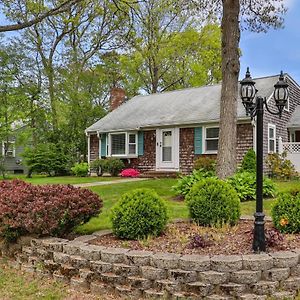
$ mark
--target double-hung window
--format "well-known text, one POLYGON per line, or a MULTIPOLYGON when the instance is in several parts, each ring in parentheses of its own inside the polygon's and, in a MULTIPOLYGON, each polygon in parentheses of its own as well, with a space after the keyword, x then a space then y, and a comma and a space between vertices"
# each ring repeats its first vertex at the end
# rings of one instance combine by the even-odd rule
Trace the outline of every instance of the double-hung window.
POLYGON ((276 125, 272 124, 268 124, 268 153, 275 153, 276 151, 276 125))
POLYGON ((205 152, 208 153, 216 153, 218 149, 219 132, 219 128, 217 127, 206 127, 205 130, 205 152))
POLYGON ((137 135, 138 134, 134 133, 122 132, 124 133, 113 133, 109 134, 109 156, 124 157, 136 156, 137 154, 137 135))

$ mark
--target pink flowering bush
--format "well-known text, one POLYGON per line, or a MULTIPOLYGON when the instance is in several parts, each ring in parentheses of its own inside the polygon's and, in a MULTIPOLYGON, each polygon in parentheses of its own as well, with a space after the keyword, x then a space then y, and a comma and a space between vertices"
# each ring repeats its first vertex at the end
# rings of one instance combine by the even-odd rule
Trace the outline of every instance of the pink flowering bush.
POLYGON ((70 185, 53 185, 35 186, 24 182, 20 180, 14 180, 12 181, 4 181, 0 182, 0 236, 9 241, 16 239, 20 235, 28 234, 47 235, 62 236, 71 232, 75 226, 79 225, 86 222, 93 216, 98 215, 102 207, 102 200, 94 193, 89 190, 85 189, 76 188, 70 185))
POLYGON ((123 177, 137 177, 141 174, 140 173, 139 171, 132 168, 127 168, 129 169, 125 169, 119 174, 123 177))

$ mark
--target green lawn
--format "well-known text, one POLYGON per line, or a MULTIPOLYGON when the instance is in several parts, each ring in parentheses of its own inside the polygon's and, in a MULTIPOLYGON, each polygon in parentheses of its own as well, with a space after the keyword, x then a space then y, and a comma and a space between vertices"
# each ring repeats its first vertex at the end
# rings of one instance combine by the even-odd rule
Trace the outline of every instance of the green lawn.
MULTIPOLYGON (((104 206, 101 214, 97 217, 92 219, 86 224, 77 228, 77 232, 84 234, 93 232, 98 230, 111 228, 111 224, 109 218, 109 214, 111 207, 115 204, 122 194, 136 188, 149 188, 153 189, 162 197, 167 201, 169 213, 171 219, 182 218, 188 218, 188 211, 184 202, 174 200, 176 195, 171 188, 176 182, 176 179, 154 179, 145 181, 138 182, 126 183, 103 186, 91 187, 90 189, 99 195, 103 201, 104 206)), ((300 181, 281 182, 276 180, 279 192, 291 190, 300 186, 300 181)), ((255 201, 241 203, 242 215, 252 216, 255 211, 255 201)), ((271 208, 274 202, 274 199, 264 199, 264 210, 266 215, 270 215, 271 208)))
POLYGON ((24 175, 10 175, 9 174, 8 179, 21 179, 25 181, 30 183, 39 185, 48 184, 73 184, 88 183, 104 181, 108 181, 117 180, 121 179, 121 177, 85 177, 65 176, 51 177, 43 175, 33 175, 33 177, 32 178, 28 178, 24 175))
POLYGON ((172 219, 177 218, 188 218, 188 212, 186 206, 184 202, 175 201, 171 200, 177 195, 170 189, 176 183, 177 179, 149 179, 149 180, 137 182, 116 184, 112 185, 91 187, 90 189, 99 195, 103 201, 104 205, 102 212, 97 218, 93 218, 86 224, 80 227, 76 230, 80 233, 90 233, 99 230, 103 229, 112 228, 109 219, 109 213, 111 208, 118 200, 122 194, 136 188, 147 188, 154 189, 158 194, 160 196, 166 200, 168 205, 170 216, 172 219))

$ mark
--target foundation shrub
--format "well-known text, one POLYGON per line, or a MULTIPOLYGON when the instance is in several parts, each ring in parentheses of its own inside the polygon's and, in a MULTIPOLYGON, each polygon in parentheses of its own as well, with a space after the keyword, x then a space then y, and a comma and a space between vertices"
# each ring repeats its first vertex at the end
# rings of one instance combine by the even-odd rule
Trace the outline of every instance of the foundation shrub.
POLYGON ((89 190, 85 189, 76 188, 70 185, 53 185, 35 186, 24 182, 20 180, 14 180, 12 181, 4 181, 0 182, 0 236, 9 241, 13 240, 21 235, 28 234, 36 234, 40 236, 49 235, 57 236, 61 237, 71 232, 75 226, 85 223, 93 216, 98 215, 102 206, 102 202, 97 195, 89 190))
POLYGON ((208 157, 204 157, 202 156, 198 158, 194 161, 194 169, 196 170, 211 171, 215 171, 216 161, 215 159, 208 157))
POLYGON ((103 170, 104 172, 108 172, 113 176, 118 176, 121 171, 121 170, 125 168, 124 162, 122 160, 115 158, 109 158, 105 160, 103 164, 103 170))
POLYGON ((206 226, 221 226, 225 224, 233 225, 238 222, 240 215, 240 202, 236 191, 227 183, 221 180, 214 178, 208 178, 194 184, 187 196, 186 200, 190 216, 194 222, 195 222, 199 225, 206 226))
POLYGON ((300 193, 294 196, 289 193, 281 193, 278 197, 272 208, 272 213, 271 211, 272 218, 274 225, 280 232, 285 233, 300 233, 300 193))
POLYGON ((91 169, 94 170, 97 174, 97 176, 102 176, 103 172, 103 171, 105 168, 105 164, 106 160, 102 159, 97 159, 93 161, 92 161, 90 165, 91 169))
POLYGON ((112 208, 111 217, 113 231, 116 236, 123 239, 129 239, 134 240, 147 238, 149 236, 159 236, 165 228, 168 220, 167 207, 164 201, 158 196, 156 192, 150 189, 136 189, 123 195, 116 205, 112 208))

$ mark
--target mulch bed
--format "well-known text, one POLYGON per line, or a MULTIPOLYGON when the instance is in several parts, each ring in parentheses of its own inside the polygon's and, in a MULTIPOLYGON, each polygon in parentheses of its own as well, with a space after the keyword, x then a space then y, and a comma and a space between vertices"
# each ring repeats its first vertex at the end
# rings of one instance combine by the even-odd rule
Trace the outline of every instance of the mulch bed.
MULTIPOLYGON (((221 228, 214 228, 202 227, 186 222, 179 222, 170 224, 162 235, 156 238, 149 238, 145 240, 138 241, 126 240, 121 240, 117 238, 112 234, 108 234, 91 241, 92 244, 100 245, 108 247, 117 247, 126 248, 134 250, 145 250, 157 252, 166 252, 184 254, 202 254, 217 255, 222 254, 226 255, 239 254, 249 254, 253 253, 252 249, 253 227, 253 221, 245 220, 240 220, 238 224, 233 227, 225 226, 221 228)), ((280 234, 273 226, 271 221, 267 221, 265 227, 267 246, 267 252, 273 252, 300 248, 300 234, 280 234)))

